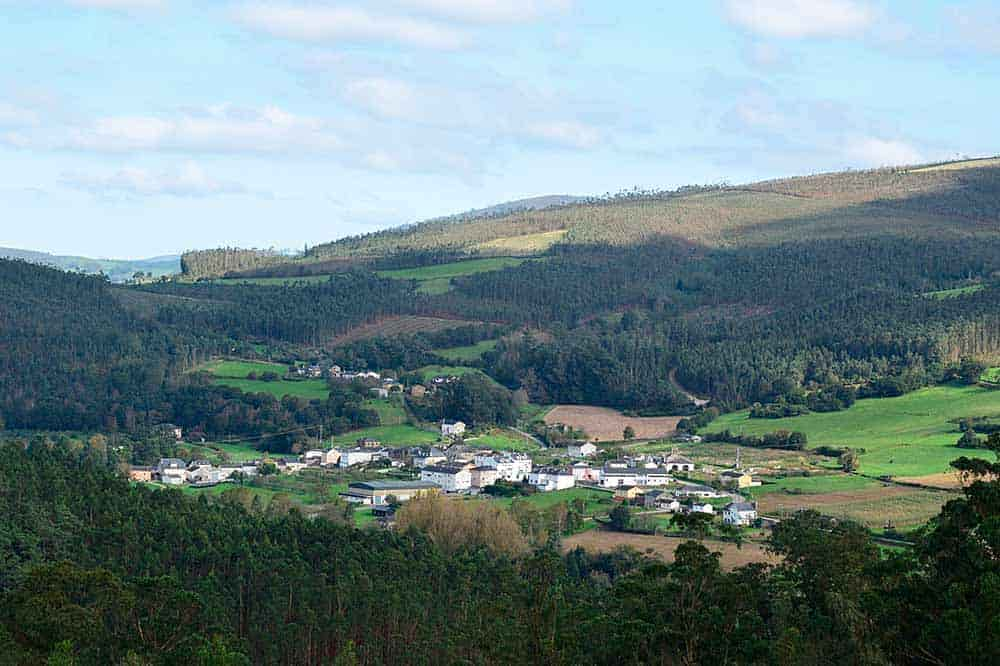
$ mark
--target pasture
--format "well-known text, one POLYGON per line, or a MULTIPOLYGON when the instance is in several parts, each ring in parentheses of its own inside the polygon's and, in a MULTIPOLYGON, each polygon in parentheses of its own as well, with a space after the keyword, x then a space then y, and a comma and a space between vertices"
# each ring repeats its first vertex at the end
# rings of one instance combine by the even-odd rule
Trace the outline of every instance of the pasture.
POLYGON ((420 429, 412 425, 402 424, 400 425, 385 425, 352 431, 333 437, 331 441, 334 446, 353 446, 358 439, 369 438, 377 440, 386 446, 397 447, 412 445, 422 445, 438 442, 440 433, 420 429))
POLYGON ((219 377, 214 380, 215 384, 238 388, 247 393, 268 393, 279 399, 289 396, 310 400, 314 399, 325 400, 329 394, 329 390, 326 381, 317 379, 268 381, 239 379, 224 377, 219 377))
POLYGON ((970 294, 983 290, 985 286, 980 284, 971 285, 923 293, 922 295, 926 297, 937 299, 953 298, 970 294))
POLYGON ((674 432, 680 417, 626 417, 619 412, 610 408, 576 405, 558 405, 544 415, 545 422, 550 425, 560 423, 585 432, 590 440, 603 441, 619 441, 623 439, 624 428, 631 426, 635 433, 635 439, 654 439, 666 437, 674 432))
POLYGON ((231 359, 221 359, 205 364, 200 368, 216 377, 245 379, 250 372, 260 375, 267 372, 271 372, 283 377, 288 371, 288 366, 282 364, 263 361, 237 360, 231 359))
POLYGON ((1000 384, 1000 367, 991 367, 984 371, 980 378, 980 381, 993 384, 1000 384))
POLYGON ((803 431, 808 437, 808 446, 848 447, 867 451, 860 458, 860 471, 873 476, 887 475, 912 478, 948 472, 950 461, 966 453, 954 447, 960 433, 950 420, 974 416, 1000 416, 1000 392, 983 387, 943 385, 921 389, 899 397, 858 400, 850 409, 839 412, 815 413, 780 419, 749 419, 747 410, 721 416, 703 430, 707 432, 718 432, 727 429, 736 434, 762 434, 781 429, 803 431))
POLYGON ((455 376, 460 377, 469 374, 477 374, 486 378, 495 383, 494 380, 477 368, 462 366, 428 365, 420 368, 416 371, 420 374, 425 383, 431 381, 434 377, 441 376, 455 376))
POLYGON ((469 346, 465 346, 434 350, 434 353, 452 362, 467 362, 476 360, 480 358, 482 354, 495 348, 497 344, 498 340, 484 340, 469 346))
POLYGON ((535 441, 513 432, 500 429, 494 429, 486 433, 469 437, 464 440, 466 444, 478 448, 511 451, 531 452, 539 450, 539 446, 535 441))
POLYGON ((415 268, 386 270, 377 271, 376 274, 382 277, 397 279, 421 281, 439 279, 445 279, 499 270, 510 267, 514 267, 524 263, 527 259, 512 257, 490 257, 479 259, 473 259, 415 268))
POLYGON ((478 244, 474 248, 487 252, 532 253, 540 253, 545 251, 554 244, 563 240, 569 231, 565 229, 559 230, 499 238, 478 244))
POLYGON ((777 492, 761 494, 758 500, 758 509, 763 515, 780 516, 793 513, 801 509, 812 509, 833 517, 849 519, 874 530, 880 530, 888 523, 898 529, 909 529, 919 527, 939 513, 942 505, 956 496, 954 494, 940 491, 924 490, 891 485, 876 484, 871 486, 823 493, 799 494, 777 492))

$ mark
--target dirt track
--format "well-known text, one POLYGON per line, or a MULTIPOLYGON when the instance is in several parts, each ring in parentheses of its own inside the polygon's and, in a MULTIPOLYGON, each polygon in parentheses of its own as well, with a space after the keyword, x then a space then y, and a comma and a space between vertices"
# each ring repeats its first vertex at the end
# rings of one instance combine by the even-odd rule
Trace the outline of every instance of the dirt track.
MULTIPOLYGON (((686 540, 680 538, 615 532, 594 529, 563 539, 563 549, 570 550, 579 546, 590 552, 606 552, 621 546, 628 546, 646 554, 655 555, 669 562, 673 560, 674 550, 686 540)), ((769 553, 757 543, 744 543, 740 549, 731 543, 712 541, 702 542, 710 551, 722 553, 721 563, 724 569, 731 569, 755 562, 764 562, 775 564, 779 561, 777 557, 769 553)))
POLYGON ((619 441, 623 439, 623 432, 626 426, 631 426, 635 432, 635 439, 655 439, 667 436, 673 433, 681 417, 627 417, 612 409, 600 407, 571 405, 560 405, 551 410, 545 417, 545 423, 550 424, 561 423, 586 432, 589 439, 600 441, 619 441))

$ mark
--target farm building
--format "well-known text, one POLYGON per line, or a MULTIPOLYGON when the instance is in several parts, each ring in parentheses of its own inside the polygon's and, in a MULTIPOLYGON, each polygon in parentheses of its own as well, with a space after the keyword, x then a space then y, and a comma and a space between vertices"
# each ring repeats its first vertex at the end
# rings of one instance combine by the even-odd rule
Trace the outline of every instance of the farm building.
POLYGON ((147 482, 151 481, 153 472, 152 468, 148 466, 132 466, 129 470, 129 479, 134 481, 147 482))
POLYGON ((567 448, 567 456, 575 458, 581 458, 592 457, 596 454, 598 450, 597 446, 589 442, 576 442, 578 443, 570 444, 567 448))
POLYGON ((441 424, 441 436, 447 438, 460 437, 466 432, 466 425, 463 421, 443 420, 441 424))
POLYGON ((675 449, 664 461, 663 465, 667 470, 672 472, 676 471, 687 472, 694 471, 695 467, 693 461, 679 454, 675 449))
POLYGON ((440 492, 440 488, 432 483, 421 481, 366 481, 350 483, 347 491, 341 492, 340 496, 349 502, 375 506, 386 505, 389 497, 393 497, 401 503, 424 494, 440 492))

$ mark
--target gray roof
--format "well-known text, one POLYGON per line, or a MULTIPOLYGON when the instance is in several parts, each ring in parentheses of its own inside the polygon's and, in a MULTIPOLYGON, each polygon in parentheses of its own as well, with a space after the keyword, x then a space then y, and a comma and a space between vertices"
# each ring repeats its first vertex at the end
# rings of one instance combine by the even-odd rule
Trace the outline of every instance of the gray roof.
POLYGON ((745 502, 732 502, 725 507, 726 510, 732 510, 742 512, 756 511, 755 505, 745 502))
POLYGON ((428 466, 423 468, 424 471, 447 474, 457 474, 464 470, 465 468, 461 466, 450 466, 439 465, 435 466, 428 466))
POLYGON ((414 490, 436 488, 436 485, 428 482, 400 480, 398 481, 375 481, 355 482, 349 484, 349 489, 359 489, 373 491, 414 490))

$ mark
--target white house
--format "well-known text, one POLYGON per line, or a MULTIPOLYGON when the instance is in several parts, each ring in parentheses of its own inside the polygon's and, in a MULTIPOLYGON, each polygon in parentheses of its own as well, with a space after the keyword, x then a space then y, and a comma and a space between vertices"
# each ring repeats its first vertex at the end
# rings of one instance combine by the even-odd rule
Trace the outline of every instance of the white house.
POLYGON ((456 466, 439 465, 424 467, 421 471, 421 481, 434 483, 446 492, 457 492, 470 489, 472 484, 472 475, 470 469, 464 466, 456 466))
POLYGON ((635 468, 610 463, 605 466, 600 483, 603 487, 614 488, 622 486, 635 486, 639 485, 639 475, 642 471, 635 468))
POLYGON ((461 421, 443 420, 441 424, 441 433, 442 437, 449 438, 462 436, 466 430, 466 424, 461 421))
POLYGON ((323 459, 326 451, 320 450, 307 450, 303 455, 304 460, 308 463, 314 461, 318 464, 322 464, 323 459))
POLYGON ((726 505, 723 510, 723 520, 725 524, 737 526, 749 526, 756 520, 758 516, 756 508, 753 504, 745 502, 733 502, 726 505))
POLYGON ((693 502, 688 509, 688 513, 702 513, 712 515, 715 513, 714 506, 711 504, 706 502, 702 503, 698 502, 693 502))
POLYGON ((572 466, 572 471, 574 478, 577 482, 581 482, 599 483, 603 475, 603 471, 599 468, 592 468, 589 463, 581 461, 576 463, 572 466))
POLYGON ((598 448, 592 443, 588 442, 578 443, 570 444, 567 448, 567 456, 575 458, 581 458, 592 457, 597 454, 598 448))
POLYGON ((575 481, 572 471, 558 468, 547 467, 535 470, 530 473, 528 477, 529 484, 536 487, 539 491, 546 492, 571 488, 575 486, 575 481))
POLYGON ((678 471, 687 472, 694 471, 695 467, 694 463, 689 459, 679 454, 674 450, 664 461, 663 466, 669 471, 678 471))
POLYGON ((498 478, 510 482, 520 482, 525 480, 531 472, 533 464, 530 456, 515 453, 507 455, 493 453, 474 456, 474 464, 478 467, 492 467, 497 470, 498 478))
POLYGON ((187 481, 188 476, 187 465, 183 460, 174 458, 164 458, 159 461, 156 467, 156 471, 161 482, 167 485, 180 485, 187 481))
POLYGON ((655 466, 652 468, 646 468, 638 474, 639 485, 646 486, 663 486, 672 482, 672 478, 668 471, 664 468, 655 466))
POLYGON ((344 468, 348 468, 357 465, 370 463, 373 459, 376 450, 369 448, 352 448, 341 451, 338 463, 339 467, 344 468))
POLYGON ((674 495, 680 497, 716 498, 723 496, 714 489, 708 486, 697 484, 687 484, 674 491, 674 495))

